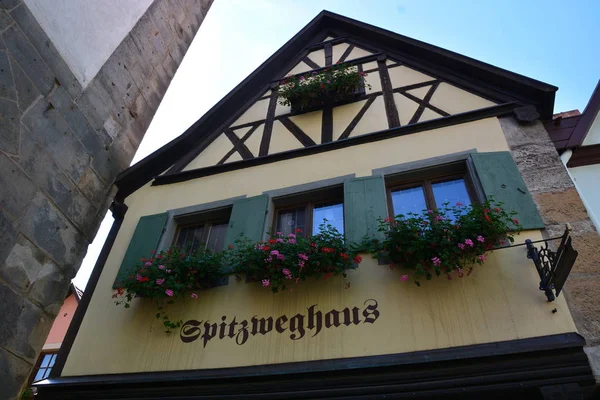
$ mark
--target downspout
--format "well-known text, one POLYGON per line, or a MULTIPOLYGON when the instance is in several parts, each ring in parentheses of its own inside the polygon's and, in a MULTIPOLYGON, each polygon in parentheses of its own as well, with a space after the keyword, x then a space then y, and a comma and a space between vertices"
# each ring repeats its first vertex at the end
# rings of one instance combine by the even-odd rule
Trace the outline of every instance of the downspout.
POLYGON ((600 222, 597 217, 593 212, 591 208, 583 194, 576 180, 571 173, 570 169, 566 166, 571 157, 574 152, 570 149, 565 150, 560 156, 562 162, 566 169, 569 176, 574 184, 575 187, 578 192, 589 217, 595 227, 597 232, 600 232, 600 222))

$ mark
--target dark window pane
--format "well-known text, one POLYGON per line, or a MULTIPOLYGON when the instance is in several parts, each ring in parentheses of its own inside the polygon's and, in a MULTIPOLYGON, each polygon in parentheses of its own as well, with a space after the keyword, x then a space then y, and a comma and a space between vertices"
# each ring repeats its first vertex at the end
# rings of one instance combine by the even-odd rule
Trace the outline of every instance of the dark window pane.
POLYGON ((457 203, 461 203, 466 206, 471 204, 466 185, 464 179, 459 179, 455 180, 442 182, 432 184, 432 188, 437 207, 441 207, 445 203, 449 203, 450 206, 453 206, 457 203))
POLYGON ((398 190, 391 193, 393 210, 395 216, 401 214, 405 215, 410 212, 418 214, 421 214, 423 210, 427 208, 423 188, 420 186, 414 188, 398 190))
POLYGON ((206 246, 207 250, 209 250, 214 253, 223 250, 225 238, 226 233, 228 224, 227 223, 223 224, 215 224, 211 225, 208 240, 206 246))
POLYGON ((180 231, 176 245, 181 251, 186 252, 192 252, 198 249, 203 245, 204 232, 204 225, 198 226, 183 228, 180 231))
POLYGON ((281 233, 286 236, 290 233, 295 233, 295 230, 299 228, 304 232, 306 219, 305 216, 306 211, 305 207, 300 207, 295 209, 289 210, 280 211, 278 216, 277 225, 277 231, 281 233))
POLYGON ((314 208, 312 234, 314 235, 319 233, 319 225, 323 223, 325 219, 329 224, 336 228, 340 233, 344 234, 344 226, 343 203, 330 205, 320 206, 314 208))

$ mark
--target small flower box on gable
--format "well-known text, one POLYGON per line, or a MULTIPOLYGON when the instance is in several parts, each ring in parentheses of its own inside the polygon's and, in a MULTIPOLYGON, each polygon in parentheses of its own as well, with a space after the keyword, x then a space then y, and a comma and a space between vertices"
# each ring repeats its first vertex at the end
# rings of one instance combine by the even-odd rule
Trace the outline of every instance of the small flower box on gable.
POLYGON ((365 79, 366 74, 355 67, 349 67, 341 64, 327 68, 321 72, 313 72, 284 78, 279 87, 279 103, 284 106, 290 106, 292 113, 297 114, 317 110, 327 106, 333 106, 351 102, 365 94, 365 87, 370 87, 365 79))

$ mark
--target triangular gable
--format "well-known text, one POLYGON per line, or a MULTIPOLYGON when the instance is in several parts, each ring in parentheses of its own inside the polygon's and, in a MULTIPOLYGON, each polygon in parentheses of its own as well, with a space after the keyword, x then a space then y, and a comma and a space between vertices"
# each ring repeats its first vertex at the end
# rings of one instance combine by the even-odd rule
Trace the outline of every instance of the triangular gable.
MULTIPOLYGON (((443 102, 446 96, 474 96, 461 107, 480 107, 489 104, 516 101, 523 105, 535 105, 543 118, 551 117, 555 92, 557 88, 425 43, 335 14, 324 11, 305 27, 182 135, 119 175, 116 183, 119 188, 117 199, 122 199, 168 169, 155 183, 175 181, 170 177, 197 161, 198 154, 207 154, 208 147, 216 147, 226 153, 215 156, 221 159, 198 163, 214 171, 214 163, 226 164, 250 154, 264 156, 269 154, 265 133, 281 127, 265 117, 260 121, 250 114, 264 113, 266 104, 254 104, 260 99, 271 103, 270 88, 274 81, 300 64, 301 68, 312 68, 310 61, 318 65, 325 59, 325 63, 347 53, 347 62, 359 60, 369 74, 374 92, 387 89, 380 82, 391 82, 393 94, 378 98, 374 95, 332 111, 335 121, 350 121, 346 127, 332 126, 328 123, 332 116, 328 114, 321 118, 326 121, 323 137, 326 142, 359 134, 361 122, 381 120, 372 114, 381 108, 378 104, 383 101, 384 108, 397 108, 398 114, 392 125, 399 126, 447 116, 460 111, 443 102), (383 81, 379 75, 380 58, 383 58, 383 65, 391 67, 383 81), (247 138, 238 136, 236 130, 249 127, 255 129, 247 138), (437 86, 432 94, 429 89, 423 96, 425 87, 437 86), (232 116, 232 110, 239 110, 241 115, 232 116), (323 55, 311 54, 323 48, 323 55), (227 136, 227 129, 235 131, 227 136), (238 125, 232 125, 237 119, 238 125)), ((307 117, 284 116, 285 110, 276 104, 271 107, 281 123, 298 143, 319 145, 314 132, 304 126, 315 126, 307 117)), ((189 171, 182 174, 186 177, 196 176, 189 171)))
POLYGON ((416 69, 411 62, 398 57, 394 58, 364 44, 356 44, 352 38, 337 37, 320 43, 296 55, 297 63, 279 74, 275 74, 268 83, 274 88, 266 93, 257 92, 255 102, 240 110, 232 117, 233 121, 214 137, 211 143, 188 162, 182 162, 175 166, 171 172, 187 171, 265 156, 386 130, 396 127, 414 124, 493 106, 499 103, 440 79, 432 73, 416 69), (370 85, 362 96, 347 104, 301 114, 294 114, 289 106, 281 105, 277 97, 277 84, 284 76, 297 75, 308 76, 336 63, 342 63, 367 73, 366 81, 370 85), (245 141, 252 143, 251 150, 245 141))

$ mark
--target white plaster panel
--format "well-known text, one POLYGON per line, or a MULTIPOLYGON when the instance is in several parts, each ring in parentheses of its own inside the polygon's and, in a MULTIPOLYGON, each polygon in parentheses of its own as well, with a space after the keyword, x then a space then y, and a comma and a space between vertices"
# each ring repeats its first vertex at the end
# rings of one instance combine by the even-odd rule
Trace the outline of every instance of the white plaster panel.
POLYGON ((290 117, 290 120, 294 123, 308 136, 317 144, 321 144, 322 126, 322 111, 317 111, 290 117))
POLYGON ((418 108, 419 104, 399 93, 394 93, 394 98, 397 110, 398 110, 400 122, 401 125, 407 125, 418 108))
POLYGON ((215 165, 233 148, 231 141, 227 138, 225 134, 221 134, 193 160, 182 170, 186 171, 215 165))
POLYGON ((430 102, 434 106, 450 114, 454 114, 483 108, 492 106, 495 104, 490 101, 444 82, 436 89, 430 102))
POLYGON ((244 143, 246 146, 255 157, 259 155, 260 144, 261 142, 264 130, 264 124, 261 124, 251 135, 244 143))
POLYGON ((599 112, 596 116, 594 121, 588 132, 586 137, 583 142, 584 147, 586 145, 600 144, 600 114, 599 112))
POLYGON ((23 0, 80 83, 85 86, 90 82, 113 52, 131 30, 152 3, 152 0, 39 0, 23 0))
POLYGON ((366 93, 377 92, 382 91, 382 87, 381 82, 380 75, 378 71, 373 72, 367 73, 365 80, 371 86, 370 90, 367 86, 366 90, 366 93))
POLYGON ((333 108, 333 139, 336 141, 343 132, 362 108, 366 101, 367 100, 352 103, 345 105, 333 108))
POLYGON ((346 61, 354 60, 355 59, 368 56, 374 54, 358 47, 355 47, 350 53, 346 59, 346 61))
POLYGON ((578 190, 584 201, 591 220, 598 226, 600 219, 600 187, 599 183, 600 171, 600 164, 595 164, 593 165, 583 166, 581 167, 569 168, 569 171, 574 180, 578 190))
POLYGON ((343 43, 332 46, 332 58, 334 64, 338 61, 349 46, 347 43, 343 43))
POLYGON ((290 70, 286 75, 286 76, 290 75, 294 75, 298 74, 312 70, 312 68, 302 61, 299 63, 290 70))
POLYGON ((378 68, 378 64, 376 61, 372 61, 367 63, 362 64, 363 66, 363 71, 371 70, 372 69, 376 69, 378 68))
POLYGON ((276 120, 273 125, 270 142, 269 149, 269 154, 272 154, 294 149, 304 147, 280 121, 276 120))
POLYGON ((433 80, 434 78, 430 76, 404 66, 388 69, 392 87, 395 88, 415 84, 433 80))
POLYGON ((425 96, 431 87, 431 85, 429 86, 427 86, 415 89, 409 90, 406 92, 408 93, 422 100, 423 100, 425 96))
POLYGON ((308 54, 308 56, 310 59, 321 67, 326 67, 325 54, 323 49, 320 50, 314 51, 308 54))
POLYGON ((256 102, 237 119, 231 126, 233 127, 254 121, 258 121, 266 119, 267 111, 269 103, 269 99, 264 99, 256 102))
POLYGON ((373 132, 389 129, 384 105, 383 96, 379 95, 363 116, 350 135, 351 137, 373 132))
POLYGON ((422 122, 427 121, 433 119, 441 118, 442 116, 439 114, 431 110, 432 109, 425 108, 418 122, 422 122))
POLYGON ((239 161, 243 159, 239 153, 240 152, 235 151, 232 155, 225 160, 224 164, 236 161, 239 161))

